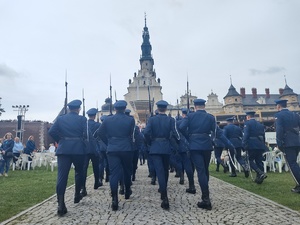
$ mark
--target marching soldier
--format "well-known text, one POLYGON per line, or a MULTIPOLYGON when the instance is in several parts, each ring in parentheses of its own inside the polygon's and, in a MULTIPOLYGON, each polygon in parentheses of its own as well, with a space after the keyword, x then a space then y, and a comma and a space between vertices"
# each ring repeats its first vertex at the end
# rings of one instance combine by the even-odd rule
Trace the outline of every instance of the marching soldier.
POLYGON ((263 180, 267 178, 267 175, 262 171, 264 171, 263 166, 263 157, 262 155, 265 150, 265 135, 264 126, 257 121, 256 121, 254 117, 255 113, 254 111, 249 111, 251 112, 246 112, 246 118, 247 120, 244 125, 244 134, 242 142, 243 144, 244 149, 248 152, 248 156, 251 169, 253 169, 257 174, 255 181, 258 184, 262 184, 263 180))
POLYGON ((50 129, 48 134, 58 143, 58 147, 56 152, 58 164, 58 170, 56 191, 58 200, 58 208, 57 212, 60 217, 67 213, 67 209, 65 205, 64 198, 65 191, 66 189, 69 171, 72 163, 75 167, 75 192, 74 203, 79 203, 82 198, 80 192, 83 182, 83 164, 86 152, 86 145, 85 141, 87 137, 87 119, 84 117, 79 115, 80 109, 82 102, 79 100, 74 100, 67 104, 69 109, 69 113, 64 115, 60 116, 50 129))
POLYGON ((300 123, 300 116, 297 114, 292 112, 287 109, 287 100, 276 100, 275 102, 277 106, 277 110, 280 111, 275 115, 276 133, 276 138, 278 147, 284 154, 287 163, 290 168, 291 173, 296 183, 296 185, 291 191, 295 193, 300 193, 300 168, 296 161, 298 155, 300 151, 299 133, 300 123))
MULTIPOLYGON (((108 182, 109 180, 109 166, 107 156, 107 144, 100 139, 97 140, 99 141, 100 155, 99 168, 100 178, 99 183, 100 181, 100 186, 104 185, 103 184, 104 174, 105 171, 105 182, 108 182)), ((104 115, 100 117, 101 122, 105 121, 103 120, 108 116, 104 115)))
POLYGON ((161 194, 161 201, 162 199, 161 207, 164 209, 169 209, 169 202, 167 194, 167 187, 169 172, 169 163, 171 151, 170 137, 171 139, 174 135, 179 141, 179 135, 176 129, 175 119, 166 115, 166 111, 168 104, 165 100, 161 100, 156 103, 159 114, 153 117, 150 117, 146 127, 144 131, 144 135, 149 145, 151 142, 149 153, 151 155, 158 180, 159 184, 159 190, 161 194))
MULTIPOLYGON (((229 170, 228 165, 222 161, 221 156, 223 151, 225 147, 225 145, 223 141, 219 138, 215 137, 213 140, 214 149, 215 157, 217 162, 217 166, 216 171, 219 172, 219 166, 222 165, 224 173, 228 172, 229 170)), ((219 129, 220 129, 219 126, 220 122, 219 121, 217 122, 218 128, 219 129)))
POLYGON ((109 164, 110 172, 110 178, 109 178, 112 197, 112 210, 118 210, 118 183, 124 175, 125 195, 125 199, 129 199, 132 192, 131 187, 132 164, 133 156, 133 150, 132 146, 135 138, 134 134, 135 126, 135 122, 133 117, 126 116, 124 112, 127 106, 127 102, 123 100, 118 100, 114 105, 115 111, 116 109, 116 114, 111 116, 106 117, 97 132, 97 135, 105 142, 107 142, 107 155, 109 164))
POLYGON ((246 178, 250 177, 249 176, 249 170, 245 162, 242 158, 241 154, 242 150, 242 140, 243 136, 242 129, 239 127, 233 124, 234 118, 232 117, 226 119, 228 125, 223 128, 224 136, 233 144, 234 148, 234 149, 229 150, 230 152, 231 157, 230 164, 232 171, 230 175, 228 176, 232 177, 236 177, 236 171, 235 166, 234 166, 232 161, 236 158, 238 162, 243 168, 245 175, 246 178))
POLYGON ((189 113, 187 117, 185 117, 179 127, 180 131, 188 134, 189 139, 189 143, 190 155, 193 163, 197 171, 198 179, 200 186, 202 194, 202 201, 198 202, 197 205, 200 208, 211 210, 212 208, 209 195, 209 187, 208 183, 209 179, 209 171, 208 169, 210 161, 211 155, 211 151, 213 150, 213 146, 212 142, 211 135, 214 135, 218 138, 222 138, 226 144, 231 145, 231 144, 222 134, 218 128, 215 120, 214 116, 210 114, 205 111, 205 100, 201 99, 195 99, 194 103, 196 111, 193 113, 189 113))
MULTIPOLYGON (((183 176, 184 170, 186 173, 188 178, 189 186, 186 190, 187 193, 195 194, 196 192, 195 186, 194 183, 194 172, 192 167, 192 163, 188 153, 189 151, 188 141, 186 139, 184 135, 180 132, 179 131, 180 137, 179 147, 180 163, 180 181, 184 182, 183 176)), ((189 111, 185 108, 183 108, 182 111, 182 116, 184 119, 187 115, 187 111, 189 111)), ((182 119, 177 121, 176 125, 179 127, 182 121, 182 119)))
POLYGON ((100 174, 99 167, 99 163, 100 153, 99 144, 97 140, 93 137, 94 132, 100 127, 100 123, 96 122, 95 123, 95 118, 98 111, 96 108, 92 108, 87 111, 88 118, 89 117, 87 126, 88 128, 88 139, 89 141, 87 145, 87 153, 86 157, 84 161, 84 173, 83 186, 81 192, 81 194, 83 197, 87 195, 86 187, 87 169, 88 171, 89 161, 91 160, 93 168, 94 178, 94 189, 98 189, 101 185, 99 179, 99 172, 100 174))

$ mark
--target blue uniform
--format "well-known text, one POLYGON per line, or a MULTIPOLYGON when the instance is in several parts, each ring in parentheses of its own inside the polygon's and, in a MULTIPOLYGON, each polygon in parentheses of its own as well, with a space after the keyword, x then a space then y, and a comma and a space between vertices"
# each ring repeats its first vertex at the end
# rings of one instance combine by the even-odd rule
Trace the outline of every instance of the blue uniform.
POLYGON ((149 152, 155 169, 159 184, 159 189, 161 193, 161 198, 167 198, 167 186, 169 173, 168 168, 169 170, 169 162, 170 158, 171 150, 170 138, 176 137, 178 140, 179 138, 175 123, 175 118, 169 117, 165 114, 159 114, 155 116, 150 118, 149 119, 147 125, 143 132, 146 140, 149 145, 150 143, 149 152))
POLYGON ((275 114, 276 130, 276 136, 277 144, 280 150, 284 152, 286 160, 288 163, 292 174, 296 182, 298 187, 296 191, 293 191, 300 193, 300 170, 299 166, 296 161, 298 155, 300 151, 299 131, 300 123, 300 118, 298 114, 292 112, 285 108, 282 109, 282 110, 275 114))
POLYGON ((85 117, 78 115, 78 113, 72 111, 67 114, 60 116, 50 129, 48 134, 58 143, 58 147, 56 151, 57 158, 58 162, 58 171, 57 184, 56 189, 57 195, 64 195, 66 189, 69 171, 72 163, 74 164, 75 168, 75 195, 79 195, 82 186, 83 180, 83 164, 86 152, 87 125, 87 120, 85 117))
MULTIPOLYGON (((221 156, 223 151, 225 147, 225 145, 224 143, 220 138, 216 137, 214 139, 213 137, 214 149, 215 156, 217 163, 217 167, 216 171, 219 171, 219 165, 221 164, 223 166, 225 174, 228 170, 228 166, 222 161, 221 156)), ((217 129, 221 131, 219 132, 223 132, 223 129, 222 131, 219 127, 217 129)))
MULTIPOLYGON (((179 160, 179 173, 183 176, 183 172, 185 171, 187 175, 189 182, 189 188, 194 188, 194 172, 192 167, 192 163, 190 158, 188 154, 189 150, 188 144, 189 146, 189 144, 184 135, 180 132, 179 131, 180 138, 178 152, 180 157, 179 160)), ((182 121, 182 119, 176 122, 177 126, 178 127, 179 127, 182 121)), ((182 176, 180 180, 181 182, 182 185, 183 183, 183 178, 182 176)), ((187 191, 188 193, 188 188, 187 191)))
POLYGON ((94 177, 94 189, 96 189, 100 186, 101 186, 99 179, 100 179, 99 160, 100 156, 100 149, 99 142, 95 139, 93 135, 96 130, 100 127, 100 123, 94 121, 94 119, 89 119, 87 124, 88 128, 88 135, 89 133, 88 140, 87 149, 86 154, 87 152, 84 162, 84 172, 83 185, 83 189, 82 191, 83 195, 86 195, 86 184, 87 172, 89 164, 90 159, 91 160, 93 169, 94 177))
POLYGON ((248 154, 250 166, 257 174, 257 178, 260 177, 264 179, 266 176, 263 172, 263 162, 262 164, 263 157, 262 155, 265 150, 265 135, 264 126, 253 118, 252 118, 244 123, 244 134, 242 142, 245 150, 248 151, 248 154))
POLYGON ((198 202, 198 207, 211 209, 211 206, 209 196, 209 188, 208 184, 209 178, 209 171, 208 169, 210 161, 211 156, 211 152, 213 149, 213 145, 212 140, 210 134, 216 133, 216 137, 221 137, 221 132, 217 132, 217 127, 216 122, 214 116, 208 113, 204 110, 197 110, 196 112, 188 114, 183 120, 179 127, 182 132, 188 134, 189 142, 189 146, 191 158, 194 165, 197 171, 198 179, 202 193, 202 198, 203 202, 198 202), (205 206, 202 205, 204 202, 205 206))
MULTIPOLYGON (((245 162, 242 158, 241 156, 242 146, 242 140, 243 136, 242 129, 239 127, 231 123, 229 124, 223 128, 225 138, 226 137, 232 143, 236 151, 234 151, 234 149, 230 150, 230 153, 233 160, 234 160, 234 156, 238 162, 244 169, 244 171, 247 171, 248 169, 245 162)), ((236 174, 235 168, 233 165, 231 160, 230 159, 230 163, 232 170, 232 174, 236 174)))
MULTIPOLYGON (((130 185, 131 185, 132 166, 133 154, 133 143, 136 137, 134 136, 135 124, 134 118, 126 115, 122 111, 118 112, 114 115, 106 117, 99 129, 97 133, 104 142, 107 142, 107 154, 110 172, 110 186, 113 198, 117 198, 118 188, 118 183, 122 178, 124 174, 125 193, 125 197, 128 196, 128 199, 131 193, 130 185)), ((118 207, 116 205, 115 211, 118 207)))

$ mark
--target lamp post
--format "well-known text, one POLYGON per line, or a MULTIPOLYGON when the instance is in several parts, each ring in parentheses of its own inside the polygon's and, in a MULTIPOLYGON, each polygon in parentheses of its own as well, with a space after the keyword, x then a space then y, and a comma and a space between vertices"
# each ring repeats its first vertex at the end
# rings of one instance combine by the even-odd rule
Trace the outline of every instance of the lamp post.
POLYGON ((18 111, 18 114, 17 119, 18 119, 17 123, 16 136, 19 137, 21 142, 23 142, 23 132, 25 131, 24 128, 24 124, 26 111, 28 111, 29 105, 16 105, 11 107, 15 109, 14 111, 18 111))

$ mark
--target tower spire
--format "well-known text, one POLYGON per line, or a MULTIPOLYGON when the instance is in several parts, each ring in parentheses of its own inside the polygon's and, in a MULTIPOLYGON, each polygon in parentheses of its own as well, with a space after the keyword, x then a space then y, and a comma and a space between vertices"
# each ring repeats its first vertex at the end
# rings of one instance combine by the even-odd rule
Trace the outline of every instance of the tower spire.
POLYGON ((287 84, 286 75, 284 75, 285 83, 286 86, 287 84))
POLYGON ((147 27, 146 18, 147 14, 146 16, 146 11, 144 14, 145 19, 144 17, 145 23, 145 27, 147 27))
POLYGON ((150 43, 150 38, 149 31, 147 26, 146 13, 145 14, 145 19, 144 17, 145 23, 145 25, 143 29, 143 35, 142 33, 143 42, 141 46, 142 54, 140 58, 140 62, 142 66, 142 62, 144 62, 146 60, 150 61, 152 65, 154 65, 154 61, 152 57, 151 50, 152 52, 152 47, 150 43))
POLYGON ((232 86, 232 78, 230 74, 230 83, 232 86))

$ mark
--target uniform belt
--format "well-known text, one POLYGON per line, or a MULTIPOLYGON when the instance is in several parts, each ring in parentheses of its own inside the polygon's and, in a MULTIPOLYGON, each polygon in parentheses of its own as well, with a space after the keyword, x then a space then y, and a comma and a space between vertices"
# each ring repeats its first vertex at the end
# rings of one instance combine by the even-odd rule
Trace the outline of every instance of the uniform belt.
POLYGON ((83 140, 83 138, 81 137, 63 137, 62 140, 83 140))
POLYGON ((192 133, 194 134, 190 134, 190 136, 200 136, 198 137, 203 136, 209 136, 209 134, 207 133, 192 133))
POLYGON ((169 139, 166 138, 154 138, 153 141, 165 141, 169 139))

